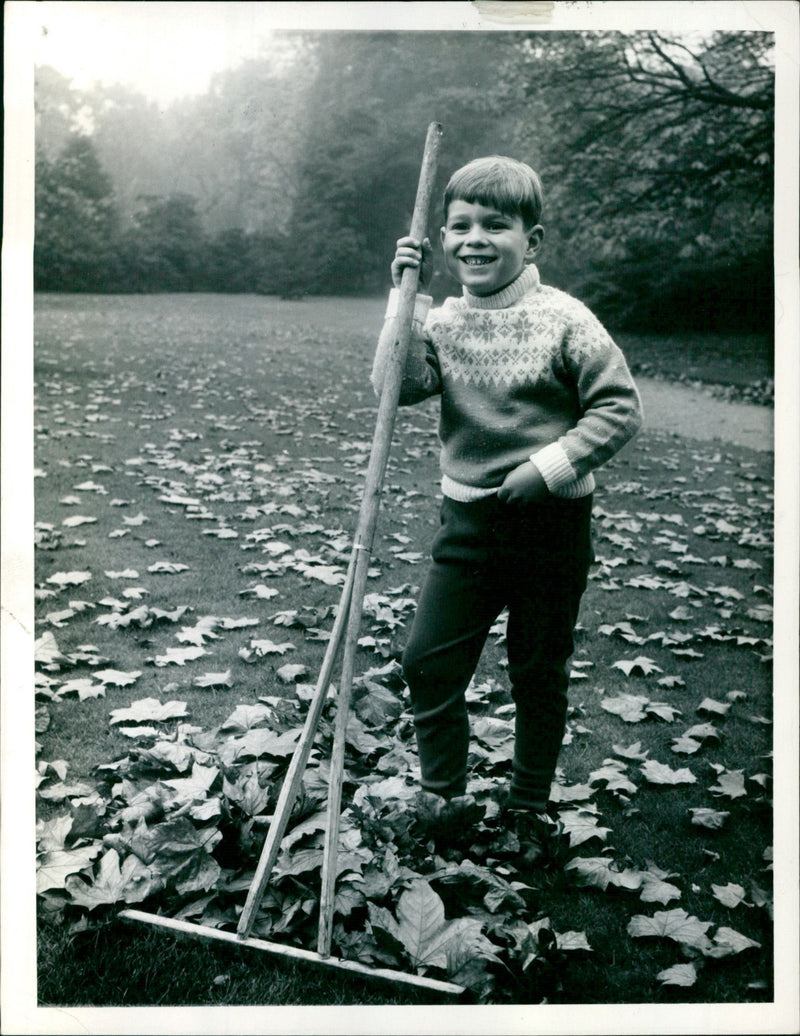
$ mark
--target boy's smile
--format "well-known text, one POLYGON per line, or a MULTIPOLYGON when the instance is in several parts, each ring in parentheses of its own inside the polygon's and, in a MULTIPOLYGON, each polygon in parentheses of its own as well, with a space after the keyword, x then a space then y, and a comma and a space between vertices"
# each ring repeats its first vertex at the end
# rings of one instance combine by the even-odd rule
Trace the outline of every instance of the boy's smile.
POLYGON ((500 291, 518 277, 527 261, 536 254, 543 238, 543 229, 539 225, 527 230, 520 215, 511 215, 480 203, 452 200, 445 225, 441 231, 445 263, 449 272, 474 295, 485 296, 500 291))

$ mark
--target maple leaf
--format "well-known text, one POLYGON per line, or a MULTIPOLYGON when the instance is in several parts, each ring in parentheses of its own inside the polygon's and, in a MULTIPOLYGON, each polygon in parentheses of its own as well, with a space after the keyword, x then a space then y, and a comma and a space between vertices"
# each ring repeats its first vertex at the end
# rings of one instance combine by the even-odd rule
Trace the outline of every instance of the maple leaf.
POLYGON ((172 719, 183 718, 188 715, 186 702, 172 701, 163 704, 156 699, 149 698, 139 700, 131 703, 130 707, 116 710, 111 712, 109 721, 112 725, 125 722, 165 722, 172 719))
POLYGON ((646 712, 659 717, 667 722, 673 722, 676 716, 681 715, 681 710, 674 706, 660 702, 649 702, 646 707, 646 712))
POLYGON ((744 783, 744 772, 740 770, 729 771, 724 769, 718 778, 717 783, 709 788, 712 793, 728 797, 733 799, 745 796, 747 794, 744 783))
POLYGON ((713 896, 726 907, 733 908, 745 902, 746 893, 744 888, 740 885, 733 883, 728 883, 726 886, 722 886, 711 884, 713 896))
POLYGON ((620 660, 612 664, 612 668, 617 668, 624 672, 626 676, 630 676, 632 673, 637 672, 645 676, 655 672, 663 672, 663 670, 651 659, 646 656, 638 656, 632 660, 620 660))
POLYGON ((105 685, 93 683, 91 678, 80 678, 67 681, 58 687, 57 696, 60 698, 70 694, 77 694, 80 701, 92 698, 105 697, 105 685))
POLYGON ((394 935, 403 945, 415 967, 436 967, 447 971, 449 978, 465 974, 471 960, 497 960, 496 948, 482 933, 482 923, 478 919, 466 917, 445 921, 443 902, 426 881, 420 879, 401 895, 397 905, 398 921, 394 935))
POLYGON ((223 793, 226 799, 238 805, 248 817, 263 814, 269 800, 271 791, 269 779, 275 771, 275 765, 258 761, 253 761, 238 768, 235 777, 225 776, 223 780, 223 793))
POLYGON ((632 723, 641 722, 645 717, 645 706, 649 705, 649 700, 645 697, 623 693, 613 698, 609 697, 601 699, 600 705, 605 710, 618 716, 626 722, 632 723))
POLYGON ((122 687, 132 685, 141 675, 141 671, 136 671, 127 673, 111 669, 94 672, 95 678, 101 681, 104 685, 109 684, 122 687))
POLYGON ((345 572, 337 566, 311 565, 302 564, 297 566, 298 570, 305 576, 322 582, 328 585, 335 586, 340 586, 345 582, 346 576, 345 572))
POLYGON ((645 760, 649 754, 648 750, 642 751, 641 742, 638 741, 626 747, 616 744, 613 745, 613 750, 616 754, 626 758, 632 759, 645 760))
POLYGON ((111 847, 101 860, 98 874, 90 885, 77 876, 67 879, 65 888, 75 902, 85 907, 90 911, 99 906, 109 905, 122 901, 129 903, 139 903, 152 893, 158 885, 153 879, 150 869, 134 855, 127 856, 120 868, 119 854, 111 847))
POLYGON ((47 821, 39 820, 36 825, 36 842, 40 851, 53 851, 65 849, 67 837, 71 830, 73 823, 73 817, 67 813, 47 821))
POLYGON ((71 849, 55 849, 44 852, 37 860, 37 895, 53 889, 63 889, 68 877, 81 871, 88 866, 99 854, 103 848, 101 842, 85 846, 71 849))
POLYGON ((47 582, 55 584, 62 587, 70 585, 79 585, 92 579, 92 574, 88 571, 72 571, 70 572, 58 572, 48 577, 47 582))
POLYGON ((603 766, 590 773, 588 780, 591 785, 602 781, 606 782, 606 790, 614 792, 620 791, 626 794, 635 794, 638 790, 636 785, 629 779, 626 773, 627 765, 616 760, 610 759, 604 761, 603 766))
POLYGON ((204 799, 219 776, 219 769, 213 765, 203 765, 195 759, 190 777, 163 779, 159 782, 174 794, 176 801, 186 803, 204 799))
POLYGON ((704 723, 695 725, 685 731, 686 736, 703 741, 707 739, 720 739, 719 730, 710 723, 704 723))
POLYGON ((254 728, 232 742, 237 756, 251 756, 258 757, 265 755, 281 758, 292 754, 302 732, 300 728, 289 730, 280 734, 266 728, 254 728))
POLYGON ((607 835, 611 832, 611 828, 599 827, 597 817, 585 809, 579 809, 560 813, 559 819, 563 826, 565 832, 569 838, 570 847, 575 847, 595 837, 605 842, 607 835))
POLYGON ((675 908, 668 911, 658 912, 651 917, 644 915, 634 915, 625 930, 634 938, 645 937, 658 937, 669 938, 683 945, 703 951, 711 949, 712 944, 706 933, 713 922, 702 922, 697 917, 688 915, 682 908, 675 908))
POLYGON ((574 871, 579 885, 585 886, 595 886, 605 891, 609 884, 618 887, 630 890, 638 889, 641 885, 642 879, 642 872, 629 870, 619 871, 614 866, 613 860, 609 857, 577 857, 567 862, 564 869, 570 871, 574 871))
POLYGON ((272 709, 266 705, 259 703, 253 705, 241 704, 234 711, 223 723, 220 729, 224 731, 243 732, 266 722, 272 714, 272 709))
POLYGON ((268 639, 257 640, 255 639, 250 641, 250 647, 257 655, 262 656, 270 654, 278 654, 282 655, 289 651, 296 650, 296 646, 291 642, 284 642, 277 644, 268 639))
POLYGON ((398 718, 405 708, 401 699, 382 685, 368 679, 363 685, 367 693, 361 695, 356 702, 354 707, 357 715, 367 726, 373 727, 386 728, 398 718))
POLYGON ((696 966, 692 963, 674 965, 658 973, 656 977, 660 981, 665 985, 671 985, 685 987, 689 987, 694 985, 697 979, 697 971, 696 966))
POLYGON ((148 567, 148 572, 155 573, 175 574, 189 569, 188 565, 182 563, 165 561, 160 561, 148 567))
POLYGON ((725 703, 706 697, 697 708, 696 712, 707 712, 723 716, 726 716, 731 707, 731 703, 725 703))
POLYGON ((570 785, 564 785, 554 781, 551 786, 549 799, 554 803, 567 802, 584 801, 592 797, 595 793, 595 789, 589 783, 570 785))
POLYGON ((751 948, 757 949, 761 947, 761 943, 751 939, 728 927, 720 926, 713 935, 714 945, 709 949, 703 949, 704 955, 718 959, 739 953, 751 948))
POLYGON ((58 802, 62 802, 69 798, 76 798, 92 794, 95 790, 89 785, 81 782, 70 784, 59 782, 45 788, 38 789, 37 793, 40 798, 50 801, 58 802))
POLYGON ((693 739, 685 733, 679 737, 672 740, 671 749, 674 753, 684 754, 693 754, 702 748, 702 743, 693 739))
POLYGON ((279 595, 279 591, 273 588, 270 588, 263 584, 258 584, 239 592, 241 596, 252 596, 258 599, 267 600, 279 595))
POLYGON ((644 870, 642 874, 642 884, 640 898, 642 902, 658 902, 665 905, 681 896, 681 890, 674 885, 664 880, 662 876, 644 870))
POLYGON ((158 667, 164 667, 171 664, 182 666, 188 661, 192 661, 208 653, 202 646, 190 646, 183 648, 168 647, 163 655, 157 656, 153 659, 154 665, 158 667))
POLYGON ((75 515, 67 518, 62 521, 62 525, 69 528, 77 527, 86 524, 92 524, 97 522, 97 518, 90 516, 75 515))
POLYGON ((561 951, 576 951, 576 950, 592 952, 592 948, 587 939, 585 932, 581 931, 569 931, 562 933, 555 932, 557 949, 561 951))
POLYGON ((690 783, 696 783, 696 778, 692 772, 685 768, 678 770, 673 770, 667 766, 654 760, 647 760, 640 768, 643 775, 650 783, 666 785, 674 785, 690 783))
POLYGON ((685 682, 680 676, 669 675, 659 679, 657 682, 658 686, 661 686, 669 688, 678 687, 685 687, 685 682))

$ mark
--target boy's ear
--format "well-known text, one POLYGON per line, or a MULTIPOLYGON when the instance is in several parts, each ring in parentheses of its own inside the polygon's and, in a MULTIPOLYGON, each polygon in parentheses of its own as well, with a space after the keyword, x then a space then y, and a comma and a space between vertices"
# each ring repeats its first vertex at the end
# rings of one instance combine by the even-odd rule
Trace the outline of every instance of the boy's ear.
POLYGON ((530 259, 534 257, 541 247, 544 237, 544 228, 537 224, 528 233, 528 247, 526 253, 526 258, 530 259))

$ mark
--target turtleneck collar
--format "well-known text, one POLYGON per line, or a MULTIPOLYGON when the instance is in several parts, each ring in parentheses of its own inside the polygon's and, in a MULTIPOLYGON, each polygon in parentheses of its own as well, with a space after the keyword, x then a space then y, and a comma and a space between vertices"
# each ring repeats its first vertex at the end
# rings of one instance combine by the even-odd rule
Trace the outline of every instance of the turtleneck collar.
POLYGON ((535 265, 531 264, 525 266, 517 278, 504 288, 497 292, 486 296, 477 296, 470 293, 466 287, 462 288, 462 301, 468 308, 491 309, 499 309, 508 307, 517 301, 525 294, 540 283, 538 270, 535 265))

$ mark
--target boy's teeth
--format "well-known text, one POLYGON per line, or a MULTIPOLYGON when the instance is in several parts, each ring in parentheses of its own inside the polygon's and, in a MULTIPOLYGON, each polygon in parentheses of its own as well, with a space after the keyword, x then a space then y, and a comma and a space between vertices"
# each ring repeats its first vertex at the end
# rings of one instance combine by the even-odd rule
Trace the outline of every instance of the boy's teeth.
POLYGON ((483 265, 488 264, 492 260, 488 257, 465 257, 464 260, 466 264, 471 265, 483 265))

